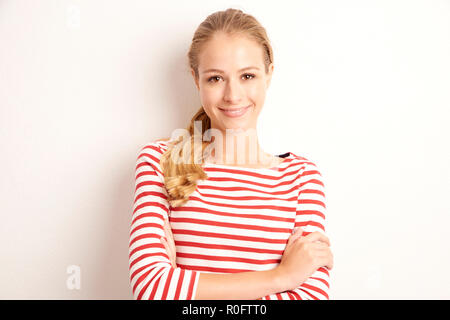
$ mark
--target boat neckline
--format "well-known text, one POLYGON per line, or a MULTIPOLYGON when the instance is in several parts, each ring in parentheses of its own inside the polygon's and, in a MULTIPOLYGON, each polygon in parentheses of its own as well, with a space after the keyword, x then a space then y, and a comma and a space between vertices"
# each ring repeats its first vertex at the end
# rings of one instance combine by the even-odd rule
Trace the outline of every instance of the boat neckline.
MULTIPOLYGON (((278 164, 278 165, 270 167, 263 167, 257 168, 238 166, 222 164, 213 163, 207 162, 203 162, 202 167, 217 167, 229 169, 242 170, 256 170, 254 171, 268 170, 270 171, 279 170, 280 167, 286 163, 288 163, 290 158, 292 158, 292 154, 291 152, 287 152, 279 155, 276 155, 276 157, 284 158, 285 159, 278 164)), ((159 140, 160 146, 162 143, 166 147, 167 147, 170 140, 159 140)))
POLYGON ((258 167, 260 168, 250 167, 238 166, 230 165, 205 162, 203 164, 204 167, 217 167, 229 169, 244 170, 253 170, 257 171, 264 170, 271 170, 271 171, 279 169, 284 164, 289 162, 290 156, 292 154, 289 152, 283 154, 275 156, 284 159, 284 160, 276 165, 271 167, 258 167))

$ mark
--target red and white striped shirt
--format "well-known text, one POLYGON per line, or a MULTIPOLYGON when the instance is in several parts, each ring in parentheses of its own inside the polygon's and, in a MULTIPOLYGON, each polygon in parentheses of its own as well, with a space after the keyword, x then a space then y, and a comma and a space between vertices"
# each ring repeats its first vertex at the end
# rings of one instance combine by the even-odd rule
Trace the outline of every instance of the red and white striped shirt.
MULTIPOLYGON (((135 299, 194 299, 200 272, 227 273, 268 270, 275 268, 279 264, 289 237, 295 227, 302 227, 305 235, 315 231, 325 233, 325 194, 321 175, 314 163, 292 153, 285 154, 284 161, 273 168, 247 168, 208 163, 203 168, 209 179, 198 181, 197 189, 183 206, 174 208, 168 203, 163 174, 159 162, 161 156, 167 148, 167 141, 159 140, 150 143, 140 150, 137 160, 135 180, 135 197, 130 231, 129 254, 129 266, 131 287, 135 299), (175 241, 177 268, 173 268, 166 251, 160 240, 164 233, 163 227, 164 217, 169 219, 175 241)), ((295 289, 265 296, 260 299, 298 300, 303 299, 329 299, 329 270, 322 266, 304 282, 295 289)))

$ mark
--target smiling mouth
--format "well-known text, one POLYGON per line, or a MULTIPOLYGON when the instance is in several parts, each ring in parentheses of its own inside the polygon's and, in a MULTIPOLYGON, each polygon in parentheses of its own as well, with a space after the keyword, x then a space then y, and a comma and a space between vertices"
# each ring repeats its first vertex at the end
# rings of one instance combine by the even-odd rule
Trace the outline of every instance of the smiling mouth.
POLYGON ((226 108, 228 109, 218 108, 218 109, 222 111, 226 116, 231 117, 239 117, 245 114, 246 112, 252 105, 249 105, 249 106, 237 108, 226 108))
POLYGON ((247 106, 238 108, 218 108, 223 111, 234 112, 242 111, 242 110, 247 108, 251 106, 252 105, 247 106))

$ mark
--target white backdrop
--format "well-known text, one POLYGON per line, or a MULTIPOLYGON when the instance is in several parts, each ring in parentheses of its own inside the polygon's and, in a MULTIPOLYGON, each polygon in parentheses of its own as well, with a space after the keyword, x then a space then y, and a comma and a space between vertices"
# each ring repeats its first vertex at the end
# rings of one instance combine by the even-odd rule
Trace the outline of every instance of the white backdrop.
POLYGON ((0 260, 0 299, 132 299, 128 276, 128 235, 133 202, 135 161, 140 148, 152 140, 169 136, 177 128, 184 128, 201 104, 188 68, 186 54, 195 29, 208 14, 231 7, 239 8, 253 15, 264 25, 272 42, 275 56, 274 75, 259 122, 260 142, 265 150, 274 154, 292 152, 309 158, 317 164, 325 181, 329 232, 336 264, 331 273, 331 299, 450 299, 449 203, 450 181, 449 123, 450 111, 450 0, 358 1, 282 1, 276 5, 270 1, 198 1, 2 0, 0 4, 0 260), (74 275, 82 286, 73 287, 74 275))

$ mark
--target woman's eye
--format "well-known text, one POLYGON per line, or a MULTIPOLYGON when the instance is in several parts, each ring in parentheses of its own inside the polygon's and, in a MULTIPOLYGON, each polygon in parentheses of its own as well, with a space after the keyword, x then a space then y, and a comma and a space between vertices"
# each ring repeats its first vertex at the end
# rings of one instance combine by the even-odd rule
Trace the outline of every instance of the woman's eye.
POLYGON ((255 77, 253 74, 246 74, 243 76, 249 76, 252 78, 248 78, 246 79, 251 79, 255 77))
POLYGON ((217 82, 215 81, 210 81, 217 78, 219 78, 219 76, 212 76, 214 77, 210 77, 208 80, 208 82, 217 82))
MULTIPOLYGON (((243 78, 244 76, 246 80, 248 80, 252 79, 256 76, 252 74, 244 74, 243 76, 243 78)), ((219 81, 216 79, 221 77, 219 76, 213 76, 208 79, 208 82, 215 82, 219 81)))

